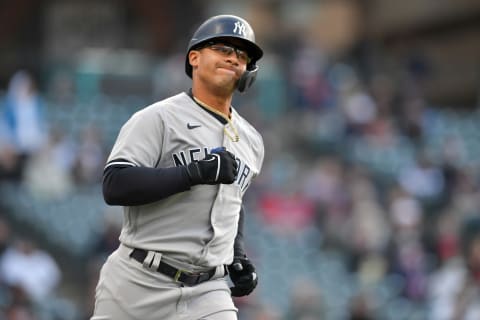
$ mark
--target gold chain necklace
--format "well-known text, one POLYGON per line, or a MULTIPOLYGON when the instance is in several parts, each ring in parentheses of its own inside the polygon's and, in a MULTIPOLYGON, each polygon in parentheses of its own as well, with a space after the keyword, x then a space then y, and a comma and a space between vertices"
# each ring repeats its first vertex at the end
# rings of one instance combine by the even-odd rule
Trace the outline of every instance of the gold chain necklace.
POLYGON ((209 111, 210 111, 226 120, 228 124, 231 128, 232 133, 230 133, 228 129, 227 131, 227 126, 224 126, 224 132, 227 137, 233 142, 238 142, 239 140, 239 135, 237 130, 233 123, 229 117, 223 113, 211 107, 202 101, 195 97, 193 97, 196 102, 209 111))

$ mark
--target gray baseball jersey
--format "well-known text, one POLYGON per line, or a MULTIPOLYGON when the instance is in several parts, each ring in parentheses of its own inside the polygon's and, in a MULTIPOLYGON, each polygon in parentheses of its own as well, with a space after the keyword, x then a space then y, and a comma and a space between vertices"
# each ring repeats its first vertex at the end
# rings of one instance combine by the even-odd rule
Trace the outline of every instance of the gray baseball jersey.
POLYGON ((233 256, 233 245, 237 230, 239 214, 243 196, 253 178, 260 173, 264 157, 264 145, 260 134, 232 108, 232 123, 241 138, 235 143, 226 132, 233 132, 230 124, 223 124, 201 107, 186 93, 182 93, 151 105, 134 114, 122 127, 108 160, 108 166, 119 164, 143 167, 159 168, 183 165, 203 159, 211 149, 222 146, 235 155, 239 166, 239 172, 236 180, 233 184, 207 185, 195 185, 188 191, 178 193, 159 201, 145 205, 124 207, 124 221, 119 241, 128 246, 161 252, 165 255, 183 262, 201 267, 210 267, 231 263, 233 256))

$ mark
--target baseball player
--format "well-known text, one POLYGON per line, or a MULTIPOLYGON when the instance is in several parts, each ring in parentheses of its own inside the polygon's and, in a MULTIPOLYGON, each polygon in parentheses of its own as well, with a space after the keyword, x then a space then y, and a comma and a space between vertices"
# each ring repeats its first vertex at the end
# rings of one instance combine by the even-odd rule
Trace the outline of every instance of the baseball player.
POLYGON ((254 178, 260 173, 264 156, 264 145, 260 135, 231 105, 234 90, 245 91, 254 82, 258 68, 256 63, 264 53, 256 43, 253 30, 245 19, 231 15, 220 15, 208 19, 195 32, 188 46, 185 68, 187 75, 192 78, 192 88, 146 107, 133 115, 122 127, 104 169, 103 192, 107 204, 124 206, 124 220, 118 249, 110 255, 102 268, 96 291, 93 320, 161 319, 237 320, 237 310, 231 297, 249 295, 259 282, 254 266, 245 254, 243 239, 243 218, 242 197, 254 178), (227 274, 233 284, 230 289, 227 274))

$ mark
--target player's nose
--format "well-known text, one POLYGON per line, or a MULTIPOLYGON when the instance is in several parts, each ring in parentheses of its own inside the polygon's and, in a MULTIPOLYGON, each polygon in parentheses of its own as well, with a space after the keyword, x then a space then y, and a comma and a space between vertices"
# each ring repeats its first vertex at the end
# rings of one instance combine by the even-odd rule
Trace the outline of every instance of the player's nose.
POLYGON ((238 66, 239 64, 239 59, 236 53, 234 52, 233 51, 230 55, 226 56, 225 61, 233 65, 238 66))

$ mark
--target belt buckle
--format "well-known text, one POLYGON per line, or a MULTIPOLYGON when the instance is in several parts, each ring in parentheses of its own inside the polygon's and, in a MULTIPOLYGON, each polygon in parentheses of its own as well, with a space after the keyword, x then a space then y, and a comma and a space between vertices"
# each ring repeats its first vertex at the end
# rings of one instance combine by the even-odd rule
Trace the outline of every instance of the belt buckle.
POLYGON ((182 273, 189 273, 186 271, 181 269, 177 269, 177 270, 174 276, 174 281, 176 282, 180 282, 179 279, 182 273))

